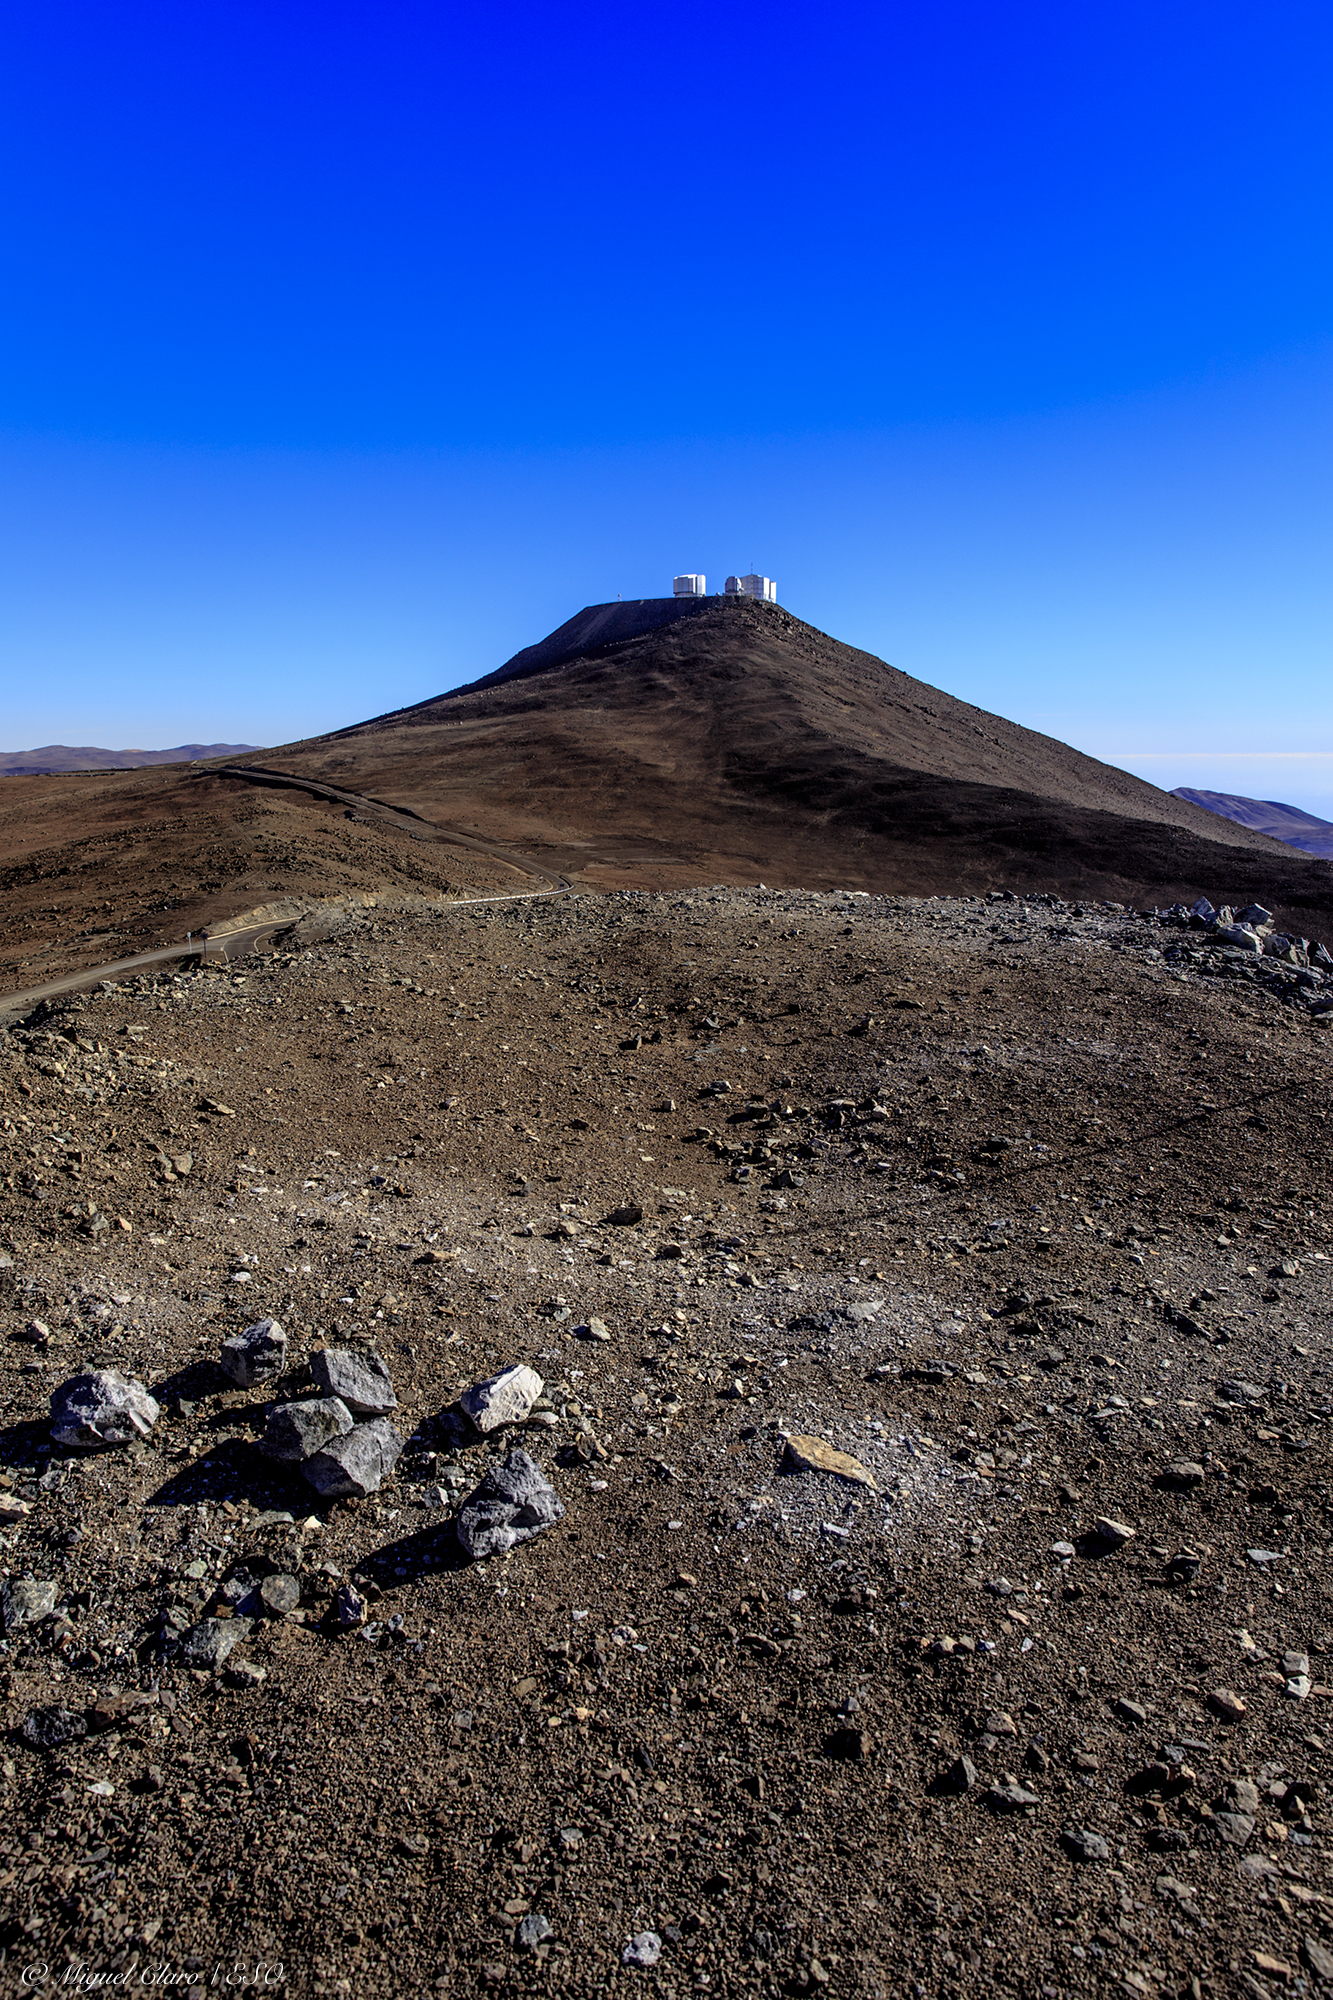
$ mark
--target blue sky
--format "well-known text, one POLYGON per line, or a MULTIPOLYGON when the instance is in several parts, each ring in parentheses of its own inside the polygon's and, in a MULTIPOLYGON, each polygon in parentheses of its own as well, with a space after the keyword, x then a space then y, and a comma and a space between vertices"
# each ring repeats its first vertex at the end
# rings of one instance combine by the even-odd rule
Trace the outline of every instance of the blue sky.
POLYGON ((285 739, 434 693, 492 667, 589 600, 666 592, 673 571, 759 566, 796 613, 930 681, 1154 778, 1291 799, 1333 818, 1328 449, 1333 392, 1328 125, 1331 17, 1318 6, 709 7, 85 6, 8 12, 0 77, 0 162, 8 301, 0 331, 0 745, 285 739))

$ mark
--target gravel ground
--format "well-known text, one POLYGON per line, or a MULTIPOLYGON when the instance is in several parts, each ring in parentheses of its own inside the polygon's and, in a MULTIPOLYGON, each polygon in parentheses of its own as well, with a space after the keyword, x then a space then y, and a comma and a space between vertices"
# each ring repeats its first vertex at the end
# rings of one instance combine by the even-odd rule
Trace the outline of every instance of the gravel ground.
POLYGON ((115 1973, 144 1986, 398 1995, 502 1990, 893 1994, 1312 1993, 1333 1981, 1333 1886, 1328 1885, 1330 1240, 1327 1176, 1330 1032, 1317 983, 1217 952, 1176 923, 1104 906, 704 890, 365 915, 308 948, 76 1000, 0 1035, 0 1571, 4 1571, 3 1976, 14 1992, 115 1973), (309 1393, 313 1349, 373 1345, 391 1369, 406 1451, 378 1494, 330 1504, 255 1448, 269 1403, 309 1393), (443 1506, 519 1442, 546 1470, 566 1513, 505 1558, 465 1562, 443 1506), (49 1393, 86 1367, 115 1367, 151 1388, 164 1413, 142 1444, 94 1454, 51 1447, 49 1393), (238 1599, 238 1571, 298 1581, 295 1609, 264 1609, 220 1667, 190 1667, 180 1636, 238 1599), (537 1369, 546 1391, 522 1433, 475 1434, 455 1406, 466 1386, 514 1361, 537 1369), (288 1330, 282 1383, 238 1390, 216 1366, 222 1338, 268 1314, 288 1330), (814 1437, 855 1457, 869 1484, 798 1469, 787 1437, 814 1437), (57 1708, 80 1734, 37 1749, 24 1721, 57 1708), (337 1594, 349 1582, 370 1606, 360 1629, 336 1629, 337 1594))

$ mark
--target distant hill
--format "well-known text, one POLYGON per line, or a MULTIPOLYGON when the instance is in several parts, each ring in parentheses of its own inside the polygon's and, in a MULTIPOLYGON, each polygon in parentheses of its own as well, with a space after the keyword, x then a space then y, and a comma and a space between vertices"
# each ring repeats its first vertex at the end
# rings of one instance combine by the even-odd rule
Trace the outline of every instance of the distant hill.
POLYGON ((1333 824, 1284 803, 1187 788, 1175 788, 1172 795, 1245 827, 1264 834, 1316 857, 1333 859, 1333 824))
POLYGON ((217 743, 208 745, 190 744, 157 751, 133 749, 115 751, 94 747, 51 745, 28 751, 0 753, 0 775, 48 775, 90 770, 130 769, 161 764, 165 765, 228 757, 253 751, 264 746, 217 743))

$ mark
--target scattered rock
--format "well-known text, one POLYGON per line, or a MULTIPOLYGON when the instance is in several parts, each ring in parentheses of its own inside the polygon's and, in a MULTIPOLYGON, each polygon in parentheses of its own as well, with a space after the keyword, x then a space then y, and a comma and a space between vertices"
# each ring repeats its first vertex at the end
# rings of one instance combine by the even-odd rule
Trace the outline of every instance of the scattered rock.
POLYGON ((525 1422, 544 1387, 543 1380, 534 1370, 524 1364, 516 1364, 470 1387, 459 1398, 460 1406, 478 1431, 486 1433, 506 1425, 525 1422))
POLYGON ((1061 1833, 1061 1844, 1072 1859, 1081 1863, 1104 1862, 1110 1859, 1111 1851, 1107 1840, 1092 1830, 1076 1826, 1068 1826, 1061 1833))
POLYGON ((34 1709, 28 1713, 21 1726, 20 1733, 24 1741, 33 1748, 51 1750, 87 1735, 87 1725, 83 1716, 59 1704, 34 1709))
POLYGON ((796 1434, 786 1437, 786 1458, 791 1468, 798 1471, 825 1473, 866 1487, 874 1492, 878 1491, 874 1476, 856 1459, 813 1436, 796 1434))
POLYGON ((26 1626, 35 1624, 54 1613, 58 1586, 52 1581, 39 1581, 8 1578, 0 1586, 0 1613, 6 1635, 26 1626))
POLYGON ((239 1387, 248 1388, 282 1374, 287 1364, 287 1334, 275 1319, 264 1318, 241 1332, 232 1335, 223 1341, 219 1358, 222 1371, 239 1387))
POLYGON ((1206 1475, 1203 1466, 1189 1460, 1176 1460, 1165 1466, 1159 1476, 1158 1483, 1169 1490, 1187 1491, 1203 1483, 1206 1475))
POLYGON ((215 1669, 223 1663, 238 1644, 249 1636, 252 1628, 250 1619, 234 1616, 230 1618, 205 1617, 187 1631, 181 1641, 177 1656, 179 1663, 189 1668, 215 1669))
POLYGON ((537 1464, 522 1449, 514 1449, 501 1464, 491 1469, 460 1508, 455 1524, 458 1539, 465 1552, 476 1561, 503 1553, 549 1528, 564 1516, 565 1507, 537 1464))
POLYGON ((1228 1689, 1220 1688, 1208 1692, 1207 1704, 1211 1711, 1226 1723, 1238 1723, 1245 1717, 1247 1704, 1237 1695, 1228 1689))
POLYGON ((72 1377, 50 1394, 52 1438, 58 1445, 87 1449, 122 1447, 149 1435, 161 1414, 160 1406, 139 1381, 124 1376, 112 1368, 72 1377))
POLYGON ((975 1764, 966 1755, 962 1755, 945 1771, 939 1782, 942 1791, 958 1795, 966 1794, 977 1785, 979 1775, 975 1764))
POLYGON ((259 1596, 266 1611, 275 1616, 282 1616, 300 1606, 301 1586, 297 1578, 284 1574, 276 1574, 262 1579, 259 1588, 259 1596))
POLYGON ((329 1397, 272 1405, 268 1411, 261 1449, 270 1457, 281 1462, 297 1462, 307 1459, 333 1439, 350 1432, 353 1427, 353 1416, 339 1397, 329 1397))
POLYGON ((610 1341, 610 1330, 602 1319, 593 1317, 585 1324, 573 1328, 574 1336, 600 1342, 610 1341))
POLYGON ((1137 1530, 1127 1524, 1106 1516, 1098 1516, 1093 1524, 1093 1533, 1100 1542, 1112 1548, 1121 1548, 1135 1538, 1137 1530))
POLYGON ((1307 1935, 1301 1942, 1301 1958, 1306 1967, 1321 1981, 1333 1982, 1333 1953, 1316 1939, 1307 1935))
POLYGON ((300 1465, 302 1474, 323 1499, 363 1497, 378 1490, 392 1471, 404 1447, 404 1438, 386 1419, 357 1424, 322 1447, 300 1465))
POLYGON ((993 1809, 1004 1812, 1024 1810, 1037 1806, 1040 1802, 1039 1797, 1016 1781, 1009 1781, 991 1787, 986 1794, 986 1801, 993 1809))
POLYGON ((1126 1721, 1143 1725, 1148 1719, 1148 1709, 1142 1704, 1125 1696, 1116 1699, 1112 1705, 1115 1714, 1126 1721))
POLYGON ((1222 1810, 1213 1814, 1206 1823, 1226 1844, 1243 1847, 1255 1832, 1256 1820, 1249 1814, 1236 1811, 1222 1810))
POLYGON ((620 1205, 605 1217, 606 1223, 619 1227, 635 1226, 643 1220, 643 1209, 637 1202, 620 1205))
POLYGON ((387 1365, 375 1351, 326 1348, 315 1352, 310 1358, 311 1373, 325 1396, 339 1399, 355 1417, 376 1417, 398 1407, 387 1365))
POLYGON ((662 1938, 654 1931, 644 1931, 629 1939, 623 1948, 621 1958, 624 1965, 648 1969, 658 1964, 662 1951, 662 1938))
POLYGON ((350 1583, 345 1583, 339 1589, 334 1599, 331 1615, 335 1627, 342 1630, 355 1630, 365 1625, 369 1614, 369 1606, 365 1597, 350 1583))
POLYGON ((840 1727, 829 1732, 824 1741, 825 1756, 838 1761, 863 1762, 870 1753, 870 1738, 865 1731, 852 1727, 840 1727))

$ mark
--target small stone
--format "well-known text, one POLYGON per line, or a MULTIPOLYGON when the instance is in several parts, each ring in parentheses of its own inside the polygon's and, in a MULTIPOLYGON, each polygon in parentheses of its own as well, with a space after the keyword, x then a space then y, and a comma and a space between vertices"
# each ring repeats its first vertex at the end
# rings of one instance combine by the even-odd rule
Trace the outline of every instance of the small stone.
POLYGON ((20 1730, 23 1739, 29 1746, 38 1749, 51 1750, 87 1735, 87 1725, 84 1717, 60 1705, 35 1708, 25 1717, 20 1730))
POLYGON ((644 1931, 629 1939, 622 1950, 622 1961, 624 1965, 647 1969, 656 1965, 661 1957, 663 1939, 654 1931, 644 1931))
POLYGON ((226 1619, 211 1617, 204 1618, 186 1632, 181 1642, 177 1657, 185 1667, 213 1669, 221 1665, 237 1645, 249 1636, 252 1627, 250 1619, 235 1616, 226 1619))
POLYGON ((1148 1719, 1148 1709, 1142 1704, 1130 1698, 1121 1697, 1114 1700, 1113 1707, 1115 1714, 1127 1721, 1138 1724, 1146 1723, 1148 1719))
POLYGON ((1091 1830, 1071 1825, 1061 1833, 1061 1843, 1071 1858, 1081 1863, 1104 1862, 1110 1860, 1110 1846, 1102 1836, 1091 1830))
POLYGON ((332 1610, 333 1625, 342 1630, 355 1630, 365 1625, 369 1610, 368 1601, 351 1583, 345 1583, 339 1589, 335 1597, 332 1610))
POLYGON ((1230 1723, 1239 1723, 1246 1715, 1246 1703, 1232 1691, 1222 1688, 1209 1691, 1207 1698, 1207 1704, 1211 1711, 1224 1721, 1230 1723))
POLYGON ((865 1731, 850 1727, 842 1727, 829 1732, 824 1741, 825 1756, 837 1761, 864 1762, 869 1753, 872 1742, 865 1731))
POLYGON ((544 1915, 533 1913, 523 1917, 517 1927, 516 1937, 520 1946, 526 1949, 533 1949, 554 1934, 554 1928, 544 1915))
POLYGON ((378 1490, 393 1469, 404 1447, 404 1438, 386 1419, 356 1424, 352 1429, 331 1441, 301 1464, 302 1474, 323 1498, 364 1497, 378 1490))
POLYGON ((460 1406, 478 1431, 486 1433, 506 1425, 525 1422, 544 1387, 543 1380, 534 1370, 524 1364, 516 1364, 468 1388, 459 1398, 460 1406))
POLYGON ((87 1449, 117 1448, 148 1436, 161 1414, 160 1405, 139 1382, 110 1369, 75 1376, 53 1391, 50 1400, 52 1438, 59 1445, 87 1449))
POLYGON ((234 1662, 228 1666, 224 1679, 228 1686, 238 1691, 252 1691, 262 1684, 266 1677, 266 1668, 254 1662, 243 1660, 234 1662))
POLYGON ((1228 1807, 1236 1812, 1252 1815, 1258 1814, 1260 1803, 1260 1796, 1258 1788, 1252 1781, 1245 1779, 1234 1779, 1227 1784, 1225 1797, 1228 1807))
POLYGON ((6 1635, 26 1626, 35 1624, 54 1613, 58 1585, 53 1581, 28 1581, 8 1577, 0 1587, 0 1613, 6 1635))
POLYGON ((280 1375, 286 1367, 287 1334, 275 1319, 264 1318, 241 1332, 229 1336, 222 1344, 219 1359, 224 1374, 239 1387, 246 1388, 280 1375))
POLYGON ((274 1616, 282 1616, 300 1606, 301 1588, 298 1579, 290 1575, 279 1574, 264 1578, 259 1587, 259 1596, 266 1610, 274 1616))
POLYGON ((828 1474, 868 1488, 873 1492, 878 1491, 874 1477, 856 1458, 833 1447, 817 1437, 797 1434, 786 1437, 786 1458, 791 1468, 797 1471, 828 1474))
POLYGON ((11 1493, 0 1493, 0 1528, 15 1525, 32 1512, 32 1504, 19 1498, 11 1493))
POLYGON ((587 1323, 574 1328, 575 1337, 585 1338, 598 1342, 610 1341, 610 1330, 601 1318, 591 1318, 587 1323))
POLYGON ((941 1790, 959 1795, 965 1794, 973 1789, 977 1783, 979 1774, 975 1765, 966 1755, 962 1755, 949 1767, 940 1780, 941 1790))
POLYGON ((1051 1545, 1050 1552, 1062 1560, 1067 1560, 1073 1557, 1076 1552, 1074 1544, 1065 1541, 1057 1541, 1051 1545))
POLYGON ((476 1561, 503 1553, 549 1528, 564 1516, 565 1507, 537 1464, 522 1449, 514 1449, 501 1464, 492 1468, 460 1507, 455 1524, 459 1544, 476 1561))
POLYGON ((999 1711, 990 1713, 987 1717, 985 1726, 986 1732, 996 1737, 1016 1737, 1019 1731, 1011 1715, 1006 1712, 999 1711))
POLYGON ((1038 1796, 1014 1780, 990 1787, 986 1795, 986 1802, 994 1809, 1001 1811, 1018 1811, 1037 1806, 1040 1802, 1038 1796))
POLYGON ((326 1348, 315 1352, 310 1359, 311 1374, 326 1396, 339 1398, 356 1417, 376 1417, 398 1407, 387 1365, 374 1351, 326 1348))
POLYGON ((19 1334, 18 1338, 35 1347, 46 1348, 51 1344, 53 1337, 50 1326, 37 1318, 27 1322, 19 1334))
POLYGON ((1113 1547, 1119 1548, 1124 1546, 1134 1539, 1137 1531, 1133 1527, 1109 1517, 1102 1516, 1095 1519, 1092 1530, 1099 1540, 1113 1547))
POLYGON ((1254 1817, 1246 1813, 1224 1810, 1215 1813, 1207 1823, 1223 1841, 1230 1845, 1243 1847, 1254 1834, 1256 1823, 1254 1817))
POLYGON ((638 1203, 628 1203, 620 1206, 609 1213, 605 1219, 608 1224, 620 1227, 635 1226, 643 1220, 643 1209, 638 1203))
POLYGON ((1158 1483, 1172 1490, 1189 1490, 1203 1483, 1206 1477, 1204 1467, 1198 1463, 1186 1460, 1176 1460, 1164 1467, 1158 1483))
POLYGON ((1333 1953, 1315 1938, 1308 1936, 1303 1939, 1301 1946, 1301 1955, 1303 1963, 1319 1980, 1333 1982, 1333 1953))
POLYGON ((282 1462, 298 1462, 308 1458, 333 1439, 352 1431, 353 1419, 345 1404, 336 1396, 273 1405, 269 1408, 261 1448, 267 1456, 282 1462))

